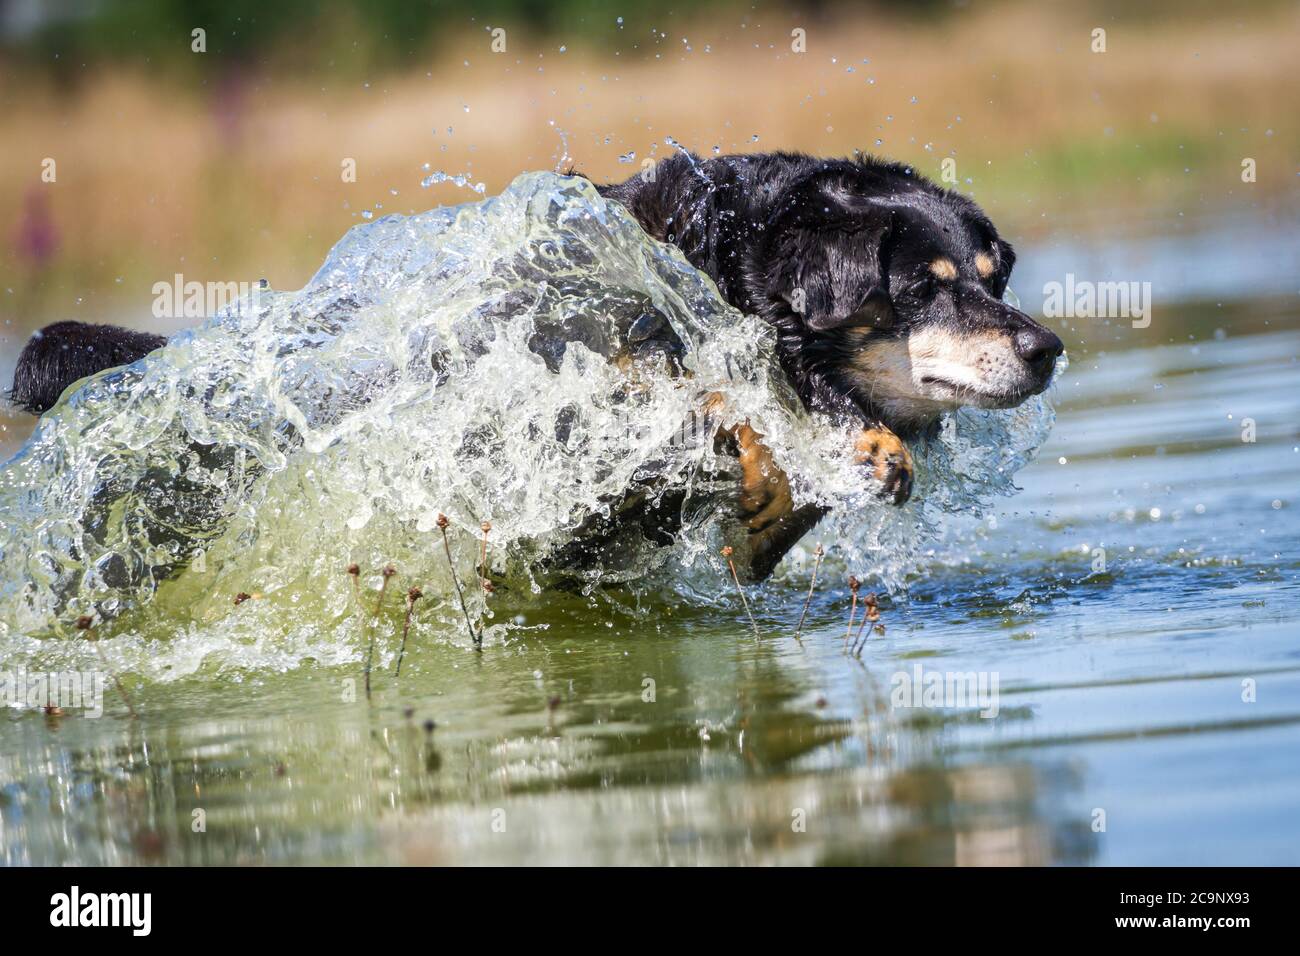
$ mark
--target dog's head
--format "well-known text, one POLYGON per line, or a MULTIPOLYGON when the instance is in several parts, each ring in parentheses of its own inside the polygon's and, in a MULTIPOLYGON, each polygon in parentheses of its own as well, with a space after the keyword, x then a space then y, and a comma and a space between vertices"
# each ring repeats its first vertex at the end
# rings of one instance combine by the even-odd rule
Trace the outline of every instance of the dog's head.
POLYGON ((898 430, 922 428, 944 411, 964 405, 992 408, 1010 408, 1047 388, 1063 344, 1055 334, 1003 300, 1015 255, 975 203, 918 178, 892 164, 846 163, 820 169, 787 186, 765 226, 766 240, 757 269, 764 276, 767 316, 775 320, 787 345, 798 349, 800 369, 812 379, 898 430))

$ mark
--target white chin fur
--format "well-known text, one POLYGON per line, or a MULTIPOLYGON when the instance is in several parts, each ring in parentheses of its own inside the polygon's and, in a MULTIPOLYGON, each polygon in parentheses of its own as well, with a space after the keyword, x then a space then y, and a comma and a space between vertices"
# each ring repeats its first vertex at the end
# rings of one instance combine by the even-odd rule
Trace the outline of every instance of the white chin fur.
POLYGON ((1012 407, 1020 402, 1026 393, 1023 388, 1008 392, 991 390, 988 383, 977 381, 963 381, 967 376, 958 377, 953 373, 958 371, 949 367, 938 370, 925 370, 914 376, 915 397, 934 403, 943 405, 949 409, 964 406, 987 408, 1001 408, 1012 407))
POLYGON ((1014 351, 1010 336, 994 333, 964 336, 937 329, 922 329, 902 339, 866 342, 857 361, 863 389, 883 412, 904 421, 922 421, 959 407, 1003 408, 1014 407, 1033 391, 1035 383, 1030 372, 1014 351))

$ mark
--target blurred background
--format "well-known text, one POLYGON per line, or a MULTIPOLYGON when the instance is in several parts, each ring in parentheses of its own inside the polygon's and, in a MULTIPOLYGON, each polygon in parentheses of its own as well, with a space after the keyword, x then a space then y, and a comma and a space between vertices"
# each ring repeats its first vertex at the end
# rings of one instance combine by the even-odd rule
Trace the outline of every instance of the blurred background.
MULTIPOLYGON (((1066 239, 1076 265, 1079 243, 1092 243, 1130 264, 1132 237, 1198 233, 1234 220, 1246 237, 1294 232, 1298 127, 1288 122, 1300 97, 1296 56, 1300 9, 1294 3, 1120 2, 1039 3, 999 0, 752 5, 718 0, 665 9, 660 3, 514 0, 481 2, 166 0, 0 0, 0 376, 7 382, 18 351, 34 328, 65 317, 169 330, 196 320, 153 318, 154 282, 269 280, 277 289, 300 287, 347 228, 367 218, 472 200, 498 191, 522 170, 574 167, 598 180, 625 178, 680 144, 701 154, 794 148, 821 155, 881 152, 938 179, 944 159, 955 160, 956 186, 977 198, 1022 252, 1066 239), (1242 182, 1242 161, 1255 159, 1256 182, 1242 182)), ((1281 264, 1238 250, 1239 267, 1293 287, 1281 264)), ((11 452, 30 426, 22 416, 0 418, 0 452, 11 452)))

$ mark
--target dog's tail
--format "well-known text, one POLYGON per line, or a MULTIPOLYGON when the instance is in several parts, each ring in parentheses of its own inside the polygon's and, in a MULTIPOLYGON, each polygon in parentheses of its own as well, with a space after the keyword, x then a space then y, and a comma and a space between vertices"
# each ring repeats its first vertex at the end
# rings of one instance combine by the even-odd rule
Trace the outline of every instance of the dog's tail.
POLYGON ((166 343, 166 337, 110 325, 96 325, 64 320, 48 326, 35 333, 20 355, 16 366, 10 398, 13 403, 33 414, 41 414, 53 406, 69 385, 94 373, 136 361, 166 343))

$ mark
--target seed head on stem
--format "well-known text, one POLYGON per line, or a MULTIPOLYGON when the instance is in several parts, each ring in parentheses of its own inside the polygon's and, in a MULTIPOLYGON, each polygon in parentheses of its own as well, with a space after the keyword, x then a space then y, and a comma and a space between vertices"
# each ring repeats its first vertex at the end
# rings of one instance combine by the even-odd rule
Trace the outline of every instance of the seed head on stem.
POLYGON ((358 564, 353 563, 348 565, 346 570, 352 582, 352 594, 354 603, 359 607, 360 603, 359 584, 359 579, 360 569, 358 564))
POLYGON ((867 624, 879 620, 878 602, 877 595, 873 592, 869 592, 863 600, 865 611, 864 616, 859 626, 857 633, 854 637, 854 645, 856 646, 858 642, 862 637, 867 624))
POLYGON ((413 585, 407 592, 407 606, 402 639, 395 671, 395 677, 400 676, 400 671, 404 656, 415 601, 422 597, 422 588, 413 585))
POLYGON ((866 631, 868 624, 874 625, 873 629, 875 633, 884 635, 885 630, 884 625, 879 623, 881 616, 879 610, 877 595, 873 592, 869 592, 864 599, 865 613, 857 634, 854 639, 853 654, 860 655, 869 635, 866 631))

